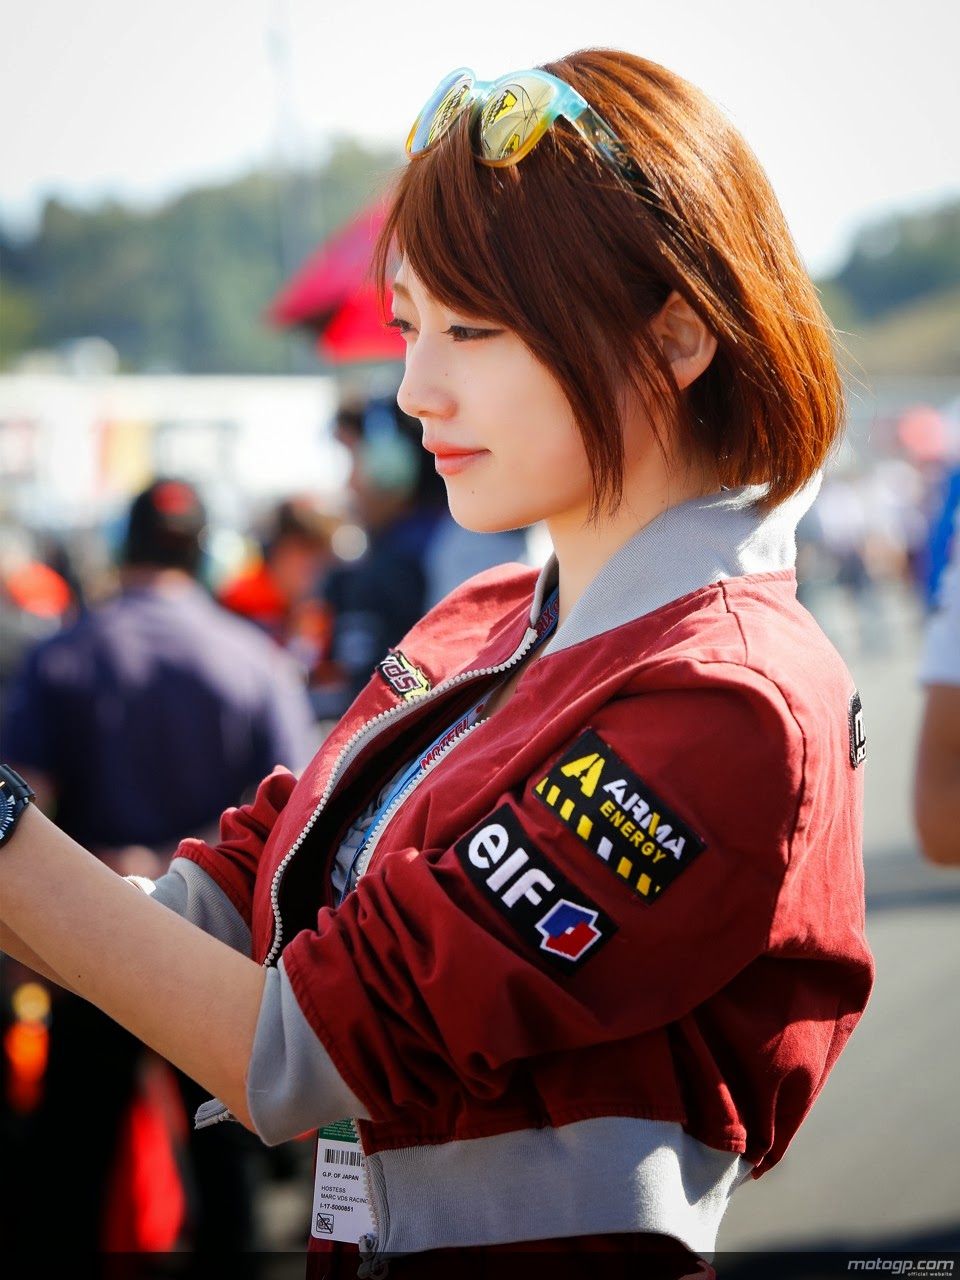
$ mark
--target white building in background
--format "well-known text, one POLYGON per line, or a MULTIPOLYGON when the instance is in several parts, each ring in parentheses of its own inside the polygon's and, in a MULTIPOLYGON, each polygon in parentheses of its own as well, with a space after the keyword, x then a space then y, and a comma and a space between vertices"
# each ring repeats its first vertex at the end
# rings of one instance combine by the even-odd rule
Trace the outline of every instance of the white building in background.
POLYGON ((339 394, 333 377, 210 377, 167 375, 149 376, 24 372, 0 376, 0 521, 55 533, 102 524, 124 511, 131 495, 157 475, 174 474, 192 480, 201 488, 214 522, 241 526, 252 512, 287 494, 307 492, 338 506, 347 474, 345 451, 332 437, 330 430, 339 394))

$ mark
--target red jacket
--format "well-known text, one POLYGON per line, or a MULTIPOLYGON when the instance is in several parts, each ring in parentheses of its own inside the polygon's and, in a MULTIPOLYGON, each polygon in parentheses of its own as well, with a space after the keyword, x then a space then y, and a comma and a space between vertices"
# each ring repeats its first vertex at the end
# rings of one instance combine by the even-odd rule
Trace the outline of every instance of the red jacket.
MULTIPOLYGON (((401 1249, 528 1238, 506 1198, 461 1233, 443 1238, 444 1212, 406 1232, 404 1220, 421 1212, 408 1182, 443 1164, 445 1148, 498 1171, 538 1144, 531 1166, 556 1179, 570 1162, 543 1144, 598 1132, 612 1169, 641 1167, 631 1152, 640 1132, 707 1153, 742 1154, 757 1177, 781 1158, 866 1005, 874 970, 865 940, 861 839, 863 742, 859 700, 845 665, 797 599, 790 568, 725 577, 643 610, 645 584, 637 588, 639 616, 622 620, 632 568, 618 565, 601 591, 587 596, 500 711, 473 729, 429 771, 384 828, 357 888, 337 907, 328 877, 334 854, 346 827, 401 765, 466 708, 533 635, 535 573, 515 568, 490 571, 451 595, 402 640, 299 780, 279 772, 264 782, 253 806, 227 815, 217 851, 191 841, 180 850, 211 878, 250 925, 254 957, 282 967, 304 1020, 369 1116, 360 1126, 380 1221, 391 1200, 388 1244, 401 1249)), ((711 1240, 674 1222, 662 1207, 622 1223, 609 1188, 591 1209, 568 1213, 572 1232, 660 1229, 703 1249, 711 1240)))

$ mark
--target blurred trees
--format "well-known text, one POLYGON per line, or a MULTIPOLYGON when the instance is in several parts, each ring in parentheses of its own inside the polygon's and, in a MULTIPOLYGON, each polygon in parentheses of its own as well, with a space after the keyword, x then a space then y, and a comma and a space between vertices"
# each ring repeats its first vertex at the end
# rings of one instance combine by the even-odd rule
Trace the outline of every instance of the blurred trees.
POLYGON ((115 346, 124 370, 202 373, 283 373, 302 368, 309 346, 303 336, 275 331, 263 321, 263 311, 281 286, 317 244, 374 196, 400 161, 393 153, 370 151, 347 139, 334 144, 326 163, 314 172, 259 172, 229 184, 190 191, 155 210, 142 213, 111 202, 91 211, 76 209, 54 198, 46 203, 37 233, 20 243, 0 233, 0 281, 3 290, 0 327, 0 362, 8 369, 25 350, 57 348, 73 340, 95 335, 115 346))
POLYGON ((874 375, 960 376, 960 200, 927 210, 892 216, 864 227, 855 239, 845 264, 823 287, 823 302, 834 324, 844 331, 844 345, 862 369, 874 375))
POLYGON ((927 211, 892 217, 864 228, 856 238, 847 261, 834 278, 833 283, 851 302, 857 314, 866 319, 874 319, 903 305, 960 284, 960 202, 927 211))
MULTIPOLYGON (((21 243, 0 232, 0 367, 10 368, 24 351, 55 348, 79 338, 102 336, 117 348, 123 369, 134 371, 172 370, 193 373, 278 373, 307 371, 317 366, 307 337, 272 329, 263 319, 264 307, 319 243, 383 189, 402 157, 372 150, 343 138, 333 145, 325 162, 310 172, 259 172, 229 184, 190 191, 154 211, 136 211, 114 202, 87 212, 50 199, 36 234, 21 243)), ((868 373, 960 374, 960 200, 931 210, 898 215, 862 228, 845 262, 830 279, 818 281, 824 305, 854 360, 868 373)))

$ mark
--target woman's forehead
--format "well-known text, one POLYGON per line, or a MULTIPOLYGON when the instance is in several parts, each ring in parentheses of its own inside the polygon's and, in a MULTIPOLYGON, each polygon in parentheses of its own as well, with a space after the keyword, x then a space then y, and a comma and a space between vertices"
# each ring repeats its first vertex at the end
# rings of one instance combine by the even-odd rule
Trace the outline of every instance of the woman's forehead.
POLYGON ((407 260, 402 257, 392 281, 388 282, 388 287, 392 290, 393 294, 412 303, 416 303, 418 299, 425 300, 433 300, 433 296, 407 260))

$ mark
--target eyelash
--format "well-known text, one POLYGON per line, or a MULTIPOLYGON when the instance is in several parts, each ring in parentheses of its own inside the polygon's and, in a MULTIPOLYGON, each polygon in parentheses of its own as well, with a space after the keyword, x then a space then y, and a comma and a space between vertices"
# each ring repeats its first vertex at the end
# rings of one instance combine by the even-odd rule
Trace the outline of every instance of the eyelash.
POLYGON ((481 340, 495 336, 501 331, 494 329, 479 328, 462 325, 451 325, 446 332, 455 342, 461 342, 475 340, 481 340))
MULTIPOLYGON (((502 331, 498 329, 489 329, 453 324, 444 332, 456 342, 478 341, 495 336, 502 331)), ((395 317, 387 322, 387 327, 398 331, 401 335, 405 336, 415 331, 414 326, 409 322, 399 317, 395 317)))

